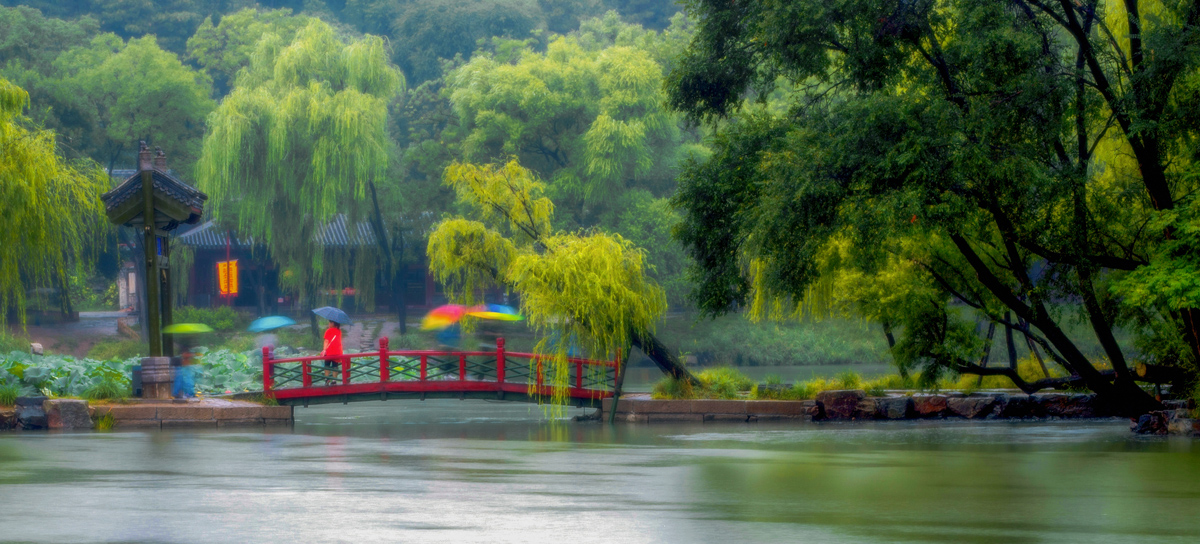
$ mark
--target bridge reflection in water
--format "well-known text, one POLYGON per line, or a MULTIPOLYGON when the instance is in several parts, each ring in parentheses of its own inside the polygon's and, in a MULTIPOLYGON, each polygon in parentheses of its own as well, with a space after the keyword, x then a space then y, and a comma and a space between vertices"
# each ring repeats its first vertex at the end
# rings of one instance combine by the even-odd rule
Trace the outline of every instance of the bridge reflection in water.
MULTIPOLYGON (((550 401, 554 387, 547 383, 544 357, 536 354, 505 351, 504 338, 498 338, 495 351, 389 350, 387 337, 379 340, 379 351, 344 355, 334 358, 336 362, 329 368, 324 357, 273 358, 269 348, 263 347, 263 394, 285 405, 299 405, 412 398, 476 398, 531 402, 550 401)), ((566 397, 570 405, 581 407, 599 407, 602 399, 613 396, 620 358, 619 354, 611 361, 569 358, 566 397)))

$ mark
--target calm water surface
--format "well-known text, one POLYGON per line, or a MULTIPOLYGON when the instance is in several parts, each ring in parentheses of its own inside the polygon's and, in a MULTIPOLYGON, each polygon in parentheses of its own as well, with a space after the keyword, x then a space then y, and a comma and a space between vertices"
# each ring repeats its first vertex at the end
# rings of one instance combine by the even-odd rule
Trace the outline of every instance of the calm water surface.
POLYGON ((1190 440, 1133 437, 1124 422, 1054 423, 711 424, 630 426, 546 422, 536 407, 475 401, 403 401, 300 409, 294 430, 0 434, 0 542, 553 542, 557 543, 696 542, 796 542, 1193 543, 1200 540, 1200 446, 1190 440))

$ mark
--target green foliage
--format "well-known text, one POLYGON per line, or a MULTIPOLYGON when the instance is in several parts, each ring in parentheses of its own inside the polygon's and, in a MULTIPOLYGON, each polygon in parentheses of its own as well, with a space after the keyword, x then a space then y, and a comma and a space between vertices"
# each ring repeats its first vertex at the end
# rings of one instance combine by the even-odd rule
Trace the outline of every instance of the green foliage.
MULTIPOLYGON (((0 58, 5 64, 3 71, 4 76, 14 80, 14 74, 27 70, 43 74, 48 73, 52 62, 59 54, 68 49, 86 45, 99 30, 99 25, 96 19, 86 16, 70 21, 44 16, 40 11, 24 6, 11 7, 0 7, 0 58)), ((17 83, 24 83, 17 78, 17 83)))
POLYGON ((210 350, 202 347, 195 350, 199 355, 194 371, 197 391, 207 394, 222 394, 228 392, 239 392, 261 390, 262 380, 261 354, 254 351, 240 352, 225 350, 210 350))
POLYGON ((113 429, 115 425, 115 417, 110 411, 96 418, 95 425, 95 430, 101 431, 105 431, 113 429))
POLYGON ((7 353, 13 351, 28 351, 30 347, 30 342, 28 338, 19 334, 13 333, 6 328, 0 328, 0 353, 7 353))
POLYGON ((177 56, 160 48, 154 36, 131 39, 127 43, 114 34, 103 34, 95 37, 87 47, 73 48, 54 60, 55 73, 44 82, 55 98, 60 119, 71 118, 62 123, 63 129, 79 144, 82 151, 111 168, 120 160, 133 155, 139 138, 164 149, 169 155, 172 167, 187 171, 197 156, 204 119, 215 105, 210 97, 212 84, 207 76, 183 64, 177 56))
POLYGON ((87 353, 87 358, 91 359, 108 361, 109 360, 124 360, 132 358, 145 356, 147 347, 144 342, 139 340, 127 339, 107 339, 95 343, 89 349, 87 353))
POLYGON ((291 9, 265 10, 248 8, 221 17, 218 24, 214 24, 211 17, 205 19, 187 41, 187 53, 189 58, 195 60, 213 79, 217 88, 227 93, 237 73, 247 67, 260 39, 267 33, 275 34, 284 43, 292 42, 298 30, 311 22, 308 17, 291 15, 291 9))
POLYGON ((225 332, 245 329, 247 319, 230 306, 220 306, 208 308, 200 308, 189 306, 174 308, 172 316, 175 323, 201 323, 209 326, 216 331, 225 332))
POLYGON ((911 5, 901 9, 851 0, 800 2, 702 0, 691 4, 697 34, 666 79, 671 106, 718 131, 713 157, 685 168, 676 202, 685 210, 680 236, 697 262, 697 303, 714 314, 749 305, 756 315, 779 317, 849 312, 880 321, 901 334, 893 354, 905 370, 916 371, 929 383, 972 367, 983 342, 953 300, 975 308, 990 321, 1007 320, 1101 394, 1134 413, 1156 407, 1125 375, 1115 384, 1103 377, 1064 328, 1073 319, 1087 320, 1119 373, 1129 365, 1113 331, 1127 325, 1186 349, 1172 349, 1173 363, 1193 374, 1200 356, 1200 337, 1187 330, 1200 316, 1192 304, 1194 244, 1188 233, 1191 195, 1197 191, 1195 101, 1200 65, 1192 24, 1200 7, 1182 3, 1104 3, 1082 20, 1071 2, 1026 9, 1023 3, 954 1, 911 5), (1055 301, 1081 300, 1081 316, 1055 313, 1055 301))
POLYGON ((79 397, 100 384, 109 383, 102 387, 109 391, 128 386, 132 367, 138 359, 102 361, 55 355, 34 356, 24 352, 10 352, 0 355, 0 384, 16 385, 24 392, 31 393, 39 391, 49 395, 63 397, 79 397))
POLYGON ((646 52, 624 45, 589 51, 575 37, 553 37, 544 54, 526 51, 513 62, 504 62, 489 54, 479 54, 446 75, 446 91, 462 123, 459 147, 464 160, 474 162, 501 160, 513 155, 548 182, 549 195, 570 215, 564 218, 577 225, 593 225, 625 189, 640 187, 660 192, 672 185, 676 165, 692 148, 686 147, 676 117, 662 109, 661 68, 646 52))
MULTIPOLYGON (((349 248, 328 250, 336 266, 325 267, 326 251, 312 242, 315 231, 342 213, 357 222, 371 179, 383 178, 392 145, 386 130, 387 103, 403 89, 404 77, 388 62, 384 40, 370 36, 348 42, 342 40, 328 24, 313 19, 289 41, 271 32, 259 39, 249 65, 239 73, 233 89, 210 118, 198 171, 198 186, 210 195, 209 207, 217 220, 237 227, 238 232, 261 241, 284 272, 280 280, 311 300, 319 286, 332 279, 347 279, 351 257, 349 248)), ((362 300, 373 300, 375 252, 358 251, 356 269, 365 271, 353 280, 362 300)))
POLYGON ((594 231, 572 234, 550 233, 552 205, 542 194, 542 186, 534 174, 513 161, 501 166, 458 165, 447 169, 446 183, 454 188, 460 202, 481 220, 449 218, 439 223, 431 237, 428 248, 431 270, 446 287, 447 294, 456 302, 471 304, 482 286, 497 285, 520 292, 521 312, 530 326, 542 337, 535 349, 549 360, 547 380, 554 388, 553 404, 563 403, 569 373, 567 353, 571 343, 555 341, 559 338, 576 338, 585 352, 595 359, 609 358, 631 343, 633 334, 648 334, 667 307, 662 289, 646 276, 643 252, 618 235, 594 231))
POLYGON ((702 365, 765 366, 868 364, 887 363, 889 359, 886 342, 877 325, 860 321, 833 318, 819 321, 786 321, 754 323, 740 315, 730 315, 710 320, 684 315, 667 319, 658 327, 662 335, 671 339, 678 348, 695 355, 702 365))
POLYGON ((0 76, 0 204, 7 227, 0 230, 0 325, 6 321, 9 308, 15 307, 18 319, 24 322, 28 291, 38 287, 65 287, 70 266, 87 261, 86 249, 99 237, 103 223, 102 206, 98 197, 107 187, 107 180, 93 163, 69 163, 57 154, 57 139, 53 132, 26 128, 30 125, 21 112, 28 102, 28 93, 0 76))
POLYGON ((20 396, 20 387, 16 384, 5 384, 0 386, 0 406, 13 406, 15 403, 18 396, 20 396))
POLYGON ((105 400, 125 398, 130 395, 129 385, 128 381, 106 377, 85 390, 83 392, 81 396, 89 400, 105 400))
POLYGON ((652 398, 659 399, 736 399, 742 397, 755 386, 751 379, 734 368, 730 367, 716 367, 701 371, 695 374, 701 385, 695 386, 684 380, 679 380, 669 376, 664 377, 654 384, 652 391, 652 398))

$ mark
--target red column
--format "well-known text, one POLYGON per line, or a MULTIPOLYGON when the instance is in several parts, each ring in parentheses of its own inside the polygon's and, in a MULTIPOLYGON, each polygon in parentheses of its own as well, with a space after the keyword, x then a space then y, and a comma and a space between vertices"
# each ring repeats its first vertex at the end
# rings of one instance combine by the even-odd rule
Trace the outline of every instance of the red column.
POLYGON ((380 354, 379 352, 380 371, 379 373, 381 382, 387 382, 390 378, 390 367, 388 359, 388 353, 389 340, 386 336, 379 339, 380 354))
POLYGON ((310 361, 303 361, 302 364, 302 383, 303 387, 307 388, 312 386, 311 363, 310 361))
POLYGON ((459 358, 459 381, 465 381, 466 377, 466 372, 465 355, 460 353, 459 358))
POLYGON ((342 381, 343 385, 348 385, 350 382, 350 356, 344 356, 341 358, 342 368, 342 381))
POLYGON ((504 338, 500 337, 497 340, 497 382, 502 384, 505 380, 505 342, 504 338))
POLYGON ((264 395, 268 393, 272 390, 273 383, 272 368, 269 346, 263 346, 262 350, 263 388, 264 395))

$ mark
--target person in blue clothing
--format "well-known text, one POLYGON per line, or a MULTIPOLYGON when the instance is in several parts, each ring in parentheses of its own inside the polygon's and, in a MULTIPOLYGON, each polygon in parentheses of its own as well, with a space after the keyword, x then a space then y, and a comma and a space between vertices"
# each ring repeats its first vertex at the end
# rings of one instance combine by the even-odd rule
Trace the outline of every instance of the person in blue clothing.
POLYGON ((177 340, 180 354, 177 358, 179 362, 175 369, 172 391, 172 396, 177 399, 195 398, 195 385, 194 366, 196 355, 192 346, 186 341, 177 340))

